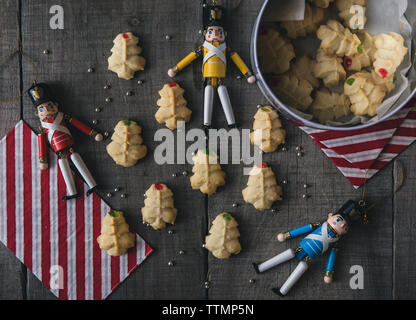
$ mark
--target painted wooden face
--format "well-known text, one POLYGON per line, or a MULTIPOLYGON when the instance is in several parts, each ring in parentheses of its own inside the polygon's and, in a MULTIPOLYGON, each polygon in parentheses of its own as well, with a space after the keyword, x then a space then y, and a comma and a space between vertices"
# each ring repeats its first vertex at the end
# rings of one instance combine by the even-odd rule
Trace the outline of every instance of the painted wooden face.
POLYGON ((49 119, 50 118, 55 118, 56 114, 58 113, 58 109, 57 104, 54 103, 50 101, 39 105, 37 108, 37 114, 41 121, 45 121, 49 119))
POLYGON ((206 41, 211 42, 224 42, 226 37, 225 32, 223 28, 218 26, 211 26, 206 30, 205 39, 206 41))
POLYGON ((331 214, 331 212, 328 216, 327 222, 336 233, 340 236, 341 236, 345 234, 348 232, 348 224, 343 217, 339 214, 331 214))

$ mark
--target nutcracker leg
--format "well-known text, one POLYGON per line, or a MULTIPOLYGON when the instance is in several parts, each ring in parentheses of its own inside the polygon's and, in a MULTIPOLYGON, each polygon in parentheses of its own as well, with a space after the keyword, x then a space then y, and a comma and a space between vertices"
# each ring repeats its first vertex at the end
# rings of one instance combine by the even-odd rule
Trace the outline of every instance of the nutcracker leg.
POLYGON ((257 273, 261 273, 270 269, 278 265, 288 261, 294 258, 295 256, 295 250, 291 249, 289 249, 285 251, 262 263, 258 265, 256 263, 252 263, 254 268, 257 273))
POLYGON ((210 127, 211 125, 213 109, 214 89, 214 87, 210 84, 209 84, 205 87, 204 100, 204 127, 210 127))
POLYGON ((233 111, 230 99, 228 93, 227 89, 224 85, 220 85, 218 88, 218 92, 221 103, 226 117, 227 121, 229 127, 232 128, 236 127, 234 114, 233 111))
POLYGON ((72 171, 71 171, 69 163, 67 156, 59 152, 58 157, 59 155, 58 164, 64 179, 66 185, 67 191, 68 194, 61 199, 65 201, 81 196, 77 193, 75 182, 72 171))
POLYGON ((286 281, 279 290, 279 288, 272 288, 272 291, 277 294, 281 296, 285 296, 300 278, 306 271, 307 270, 309 266, 307 262, 305 261, 300 261, 298 265, 295 269, 290 275, 286 281))
POLYGON ((88 185, 89 189, 87 192, 87 196, 91 194, 95 189, 97 185, 97 184, 93 177, 80 155, 72 150, 71 151, 71 159, 77 169, 86 183, 88 185))

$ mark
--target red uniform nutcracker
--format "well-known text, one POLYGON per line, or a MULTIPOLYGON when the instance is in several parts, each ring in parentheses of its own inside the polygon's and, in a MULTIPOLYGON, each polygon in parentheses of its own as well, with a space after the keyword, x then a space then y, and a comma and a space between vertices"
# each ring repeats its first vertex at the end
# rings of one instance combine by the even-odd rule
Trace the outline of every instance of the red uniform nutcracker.
POLYGON ((29 95, 37 110, 37 114, 41 122, 41 132, 38 136, 39 148, 39 159, 41 171, 48 169, 48 154, 47 139, 53 150, 58 156, 58 163, 67 188, 67 195, 61 200, 68 200, 80 196, 77 192, 73 175, 69 163, 70 159, 85 181, 89 188, 86 195, 89 195, 97 186, 96 182, 79 154, 74 151, 73 146, 74 142, 71 134, 67 126, 67 122, 84 133, 92 137, 97 141, 102 141, 103 136, 78 120, 59 111, 58 105, 52 97, 49 85, 42 83, 32 85, 29 91, 29 95))

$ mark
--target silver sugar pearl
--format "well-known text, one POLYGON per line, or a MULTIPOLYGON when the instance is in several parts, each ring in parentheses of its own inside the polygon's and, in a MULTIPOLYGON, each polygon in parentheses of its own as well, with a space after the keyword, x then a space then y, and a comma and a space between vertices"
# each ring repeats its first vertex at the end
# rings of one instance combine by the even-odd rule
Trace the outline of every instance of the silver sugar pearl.
POLYGON ((261 105, 257 105, 257 109, 261 108, 263 106, 261 105))
POLYGON ((99 107, 95 108, 95 112, 99 113, 100 111, 101 113, 101 109, 102 108, 99 107))
POLYGON ((146 226, 149 227, 151 225, 148 223, 146 223, 146 226))
POLYGON ((87 71, 89 72, 87 73, 91 73, 94 72, 94 68, 90 67, 90 69, 89 67, 87 71))
POLYGON ((140 20, 136 18, 132 18, 134 19, 131 19, 130 23, 132 24, 130 25, 137 26, 139 23, 140 25, 140 20))
POLYGON ((187 171, 183 171, 182 175, 185 176, 189 175, 188 174, 188 172, 187 171))
POLYGON ((146 194, 142 194, 144 195, 142 196, 146 198, 148 196, 146 194))
POLYGON ((168 230, 167 233, 170 234, 174 234, 174 230, 168 230))
POLYGON ((173 261, 169 261, 168 264, 168 266, 173 266, 174 264, 174 262, 173 261))
POLYGON ((98 123, 98 120, 94 120, 91 122, 95 125, 99 124, 98 123))
POLYGON ((133 94, 133 92, 131 91, 127 91, 126 94, 128 96, 132 96, 133 94))
POLYGON ((107 197, 110 198, 112 197, 112 193, 107 193, 107 197))
POLYGON ((202 244, 202 248, 205 248, 205 244, 202 244))
POLYGON ((109 132, 107 131, 105 131, 104 134, 104 136, 108 137, 109 136, 109 132))
POLYGON ((296 151, 298 151, 302 150, 301 146, 297 146, 296 149, 296 151))
POLYGON ((174 173, 173 172, 172 177, 177 177, 177 175, 178 174, 174 173))
POLYGON ((286 152, 288 150, 287 147, 283 146, 282 149, 282 151, 286 152))
POLYGON ((307 189, 305 188, 308 188, 308 186, 309 185, 305 184, 304 183, 303 188, 307 189))
POLYGON ((171 40, 172 37, 170 35, 166 35, 165 38, 167 40, 171 40))
POLYGON ((144 221, 142 221, 142 224, 146 224, 146 222, 144 221))
POLYGON ((105 98, 105 100, 107 103, 111 102, 111 98, 110 97, 106 97, 108 98, 105 98))
POLYGON ((304 194, 302 196, 303 199, 307 199, 308 197, 308 195, 304 194))
POLYGON ((104 88, 106 90, 110 89, 112 87, 109 85, 105 85, 104 88))
POLYGON ((298 152, 297 155, 298 157, 302 157, 303 155, 303 153, 302 152, 298 152))
POLYGON ((254 284, 255 283, 255 279, 250 279, 249 282, 250 284, 254 284))
POLYGON ((276 212, 276 209, 271 209, 271 212, 274 213, 276 212))
POLYGON ((210 282, 206 281, 204 284, 205 288, 208 289, 210 288, 210 282))
POLYGON ((236 78, 236 79, 240 80, 242 78, 241 75, 237 75, 236 78))
POLYGON ((198 32, 199 34, 203 34, 203 30, 199 30, 198 32))
POLYGON ((288 182, 287 180, 283 180, 282 183, 283 184, 285 185, 289 183, 288 182))
POLYGON ((45 49, 44 51, 43 49, 43 54, 47 55, 51 52, 47 49, 45 49))
POLYGON ((238 207, 238 204, 237 203, 233 203, 232 206, 234 207, 238 207))
POLYGON ((116 192, 120 191, 120 187, 115 187, 114 191, 116 192))
POLYGON ((125 193, 121 194, 121 196, 120 197, 124 199, 125 198, 127 198, 127 194, 123 194, 125 193))
POLYGON ((185 251, 184 250, 180 250, 179 253, 180 255, 184 255, 185 253, 185 251))
POLYGON ((139 80, 137 81, 138 85, 141 85, 145 82, 143 80, 139 80))

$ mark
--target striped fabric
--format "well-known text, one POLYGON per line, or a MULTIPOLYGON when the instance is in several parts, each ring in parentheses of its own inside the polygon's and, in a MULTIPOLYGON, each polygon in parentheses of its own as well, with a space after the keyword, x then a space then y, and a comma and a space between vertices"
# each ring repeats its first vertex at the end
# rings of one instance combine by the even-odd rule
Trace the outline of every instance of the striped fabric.
MULTIPOLYGON (((38 162, 38 144, 37 135, 21 120, 0 142, 0 183, 2 187, 0 194, 0 241, 22 261, 44 285, 60 299, 69 300, 105 299, 123 280, 145 260, 152 250, 140 236, 136 235, 136 248, 129 250, 128 254, 121 257, 111 257, 104 251, 100 250, 96 240, 101 228, 101 219, 111 208, 96 194, 64 202, 60 200, 66 193, 65 183, 57 165, 57 157, 51 152, 49 156, 50 169, 41 171, 38 162)), ((87 187, 80 178, 76 177, 78 190, 84 195, 87 187)))
POLYGON ((358 188, 371 178, 416 140, 416 99, 412 99, 407 106, 401 110, 393 117, 368 128, 358 130, 342 131, 331 131, 319 130, 303 126, 299 126, 303 131, 310 135, 322 150, 333 162, 354 187, 358 188))

